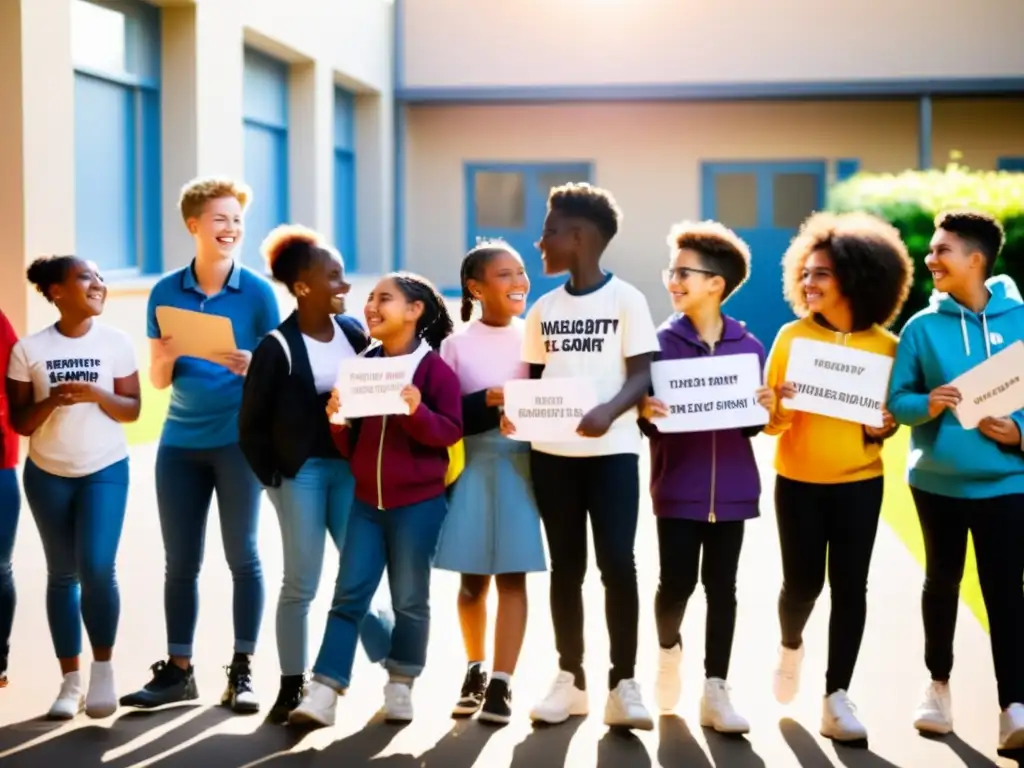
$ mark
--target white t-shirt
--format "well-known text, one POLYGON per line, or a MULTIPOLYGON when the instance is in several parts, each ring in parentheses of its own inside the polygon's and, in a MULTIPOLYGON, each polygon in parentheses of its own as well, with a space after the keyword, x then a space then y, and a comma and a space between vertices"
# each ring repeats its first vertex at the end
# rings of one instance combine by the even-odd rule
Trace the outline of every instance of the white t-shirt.
MULTIPOLYGON (((610 274, 602 286, 583 294, 571 294, 564 285, 539 298, 527 315, 522 358, 526 363, 545 365, 543 377, 586 377, 594 382, 600 403, 607 402, 618 394, 626 380, 626 359, 659 351, 659 342, 647 301, 638 289, 610 274)), ((577 457, 632 453, 639 454, 642 444, 641 434, 636 423, 637 413, 634 407, 622 414, 604 436, 566 443, 534 443, 534 449, 548 454, 577 457)))
POLYGON ((319 395, 330 392, 336 385, 340 362, 344 359, 356 356, 356 352, 349 342, 344 332, 334 323, 335 330, 333 338, 328 342, 323 342, 302 334, 313 375, 316 390, 319 395))
MULTIPOLYGON (((52 325, 19 341, 12 351, 7 376, 12 380, 32 383, 35 403, 48 398, 52 386, 73 382, 91 383, 106 391, 114 392, 114 379, 124 378, 138 372, 134 346, 129 336, 121 331, 94 321, 88 333, 78 338, 65 337, 52 325)), ((123 459, 128 455, 126 438, 122 425, 115 421, 95 403, 80 403, 58 407, 32 435, 29 442, 29 457, 41 469, 51 474, 64 477, 81 477, 95 473, 123 459)))

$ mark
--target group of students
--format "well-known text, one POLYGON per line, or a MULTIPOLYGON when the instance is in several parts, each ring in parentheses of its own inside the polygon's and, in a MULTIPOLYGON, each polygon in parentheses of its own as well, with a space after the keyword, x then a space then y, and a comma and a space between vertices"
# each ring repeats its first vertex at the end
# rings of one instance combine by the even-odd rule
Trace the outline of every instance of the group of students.
MULTIPOLYGON (((651 390, 651 362, 755 353, 765 381, 753 396, 768 412, 766 434, 777 435, 775 505, 784 577, 778 604, 781 639, 773 693, 784 704, 796 697, 804 654, 803 630, 828 575, 831 603, 821 734, 843 742, 867 738, 848 695, 866 620, 866 586, 883 497, 882 443, 902 424, 911 427, 909 479, 924 535, 927 565, 922 601, 929 683, 913 724, 922 732, 950 732, 953 636, 969 531, 973 534, 998 686, 1000 747, 1024 747, 1024 514, 1024 410, 964 430, 954 414, 961 394, 948 382, 1024 336, 1024 302, 1010 278, 992 275, 1004 234, 993 218, 969 211, 940 214, 926 261, 936 289, 930 305, 907 322, 899 340, 887 330, 908 296, 914 267, 896 229, 870 215, 816 213, 805 222, 783 258, 783 290, 798 319, 781 328, 766 362, 763 344, 721 307, 749 276, 750 250, 736 234, 717 222, 683 223, 671 229, 664 283, 676 313, 656 329, 643 293, 601 267, 601 257, 618 230, 621 213, 609 192, 581 183, 552 188, 539 247, 547 275, 569 274, 565 284, 538 298, 524 319, 531 284, 519 254, 504 241, 481 242, 461 263, 463 327, 456 332, 444 299, 426 279, 410 273, 391 273, 377 282, 364 307, 365 325, 344 313, 348 285, 341 256, 315 232, 296 226, 279 227, 262 245, 271 274, 295 299, 296 308, 282 323, 271 284, 235 261, 250 192, 234 180, 200 179, 183 189, 180 213, 197 246, 194 261, 160 279, 149 298, 150 381, 172 395, 156 459, 156 491, 164 547, 167 659, 153 664, 151 680, 119 704, 145 709, 199 698, 191 661, 207 518, 214 492, 234 588, 234 646, 222 703, 241 713, 258 711, 250 667, 264 607, 263 577, 256 542, 261 490, 266 490, 280 521, 284 571, 276 624, 281 681, 271 720, 330 726, 351 679, 357 645, 388 671, 383 710, 390 721, 412 720, 412 686, 427 661, 432 568, 461 573, 458 612, 468 663, 453 713, 506 724, 512 715, 511 684, 527 625, 526 573, 548 571, 558 672, 548 693, 529 712, 534 721, 557 723, 588 713, 582 587, 587 567, 587 520, 604 588, 611 660, 604 723, 642 729, 654 727, 635 678, 639 601, 634 552, 640 497, 639 455, 647 436, 661 568, 655 604, 659 653, 655 698, 660 710, 673 710, 681 696, 682 619, 699 577, 708 601, 700 724, 728 734, 750 730, 731 702, 728 678, 737 607, 736 580, 746 521, 758 517, 762 485, 751 442, 761 427, 674 433, 657 428, 668 409, 651 390), (894 357, 888 403, 877 428, 788 408, 798 386, 786 376, 790 348, 795 339, 809 339, 894 357), (589 377, 602 403, 581 418, 576 441, 533 443, 513 439, 516 426, 503 409, 506 382, 551 377, 589 377), (413 378, 400 392, 409 414, 345 419, 335 383, 343 359, 405 357, 413 378), (157 320, 162 305, 229 317, 238 349, 212 361, 179 355, 157 320), (340 555, 336 587, 319 653, 309 670, 307 616, 320 579, 328 536, 340 555), (487 671, 487 596, 493 579, 498 595, 492 667, 487 671), (370 608, 386 571, 391 607, 370 608)), ((130 479, 123 424, 139 417, 139 378, 130 338, 97 322, 107 291, 94 266, 70 256, 37 259, 27 276, 61 314, 57 323, 18 342, 6 321, 0 332, 8 386, 4 423, 30 439, 23 489, 43 542, 48 568, 47 613, 63 680, 51 717, 108 716, 118 707, 111 661, 120 608, 114 567, 130 479), (94 654, 87 687, 79 670, 82 619, 94 654)), ((5 675, 14 596, 10 559, 18 513, 17 440, 7 430, 0 478, 0 666, 5 675)))

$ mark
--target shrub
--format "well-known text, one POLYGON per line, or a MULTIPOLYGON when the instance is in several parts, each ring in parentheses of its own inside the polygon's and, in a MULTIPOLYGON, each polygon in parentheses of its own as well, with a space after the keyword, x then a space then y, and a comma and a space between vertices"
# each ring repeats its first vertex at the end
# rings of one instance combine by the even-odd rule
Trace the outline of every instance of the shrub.
POLYGON ((915 281, 905 307, 892 327, 897 332, 907 319, 926 305, 933 289, 931 277, 923 264, 933 232, 933 219, 938 212, 952 208, 968 208, 987 212, 1000 220, 1006 231, 1006 242, 996 265, 996 272, 1008 274, 1024 289, 1024 173, 985 171, 972 171, 953 161, 943 170, 910 170, 897 174, 878 174, 860 173, 834 186, 829 193, 826 209, 835 212, 866 211, 887 220, 899 229, 915 263, 915 281))

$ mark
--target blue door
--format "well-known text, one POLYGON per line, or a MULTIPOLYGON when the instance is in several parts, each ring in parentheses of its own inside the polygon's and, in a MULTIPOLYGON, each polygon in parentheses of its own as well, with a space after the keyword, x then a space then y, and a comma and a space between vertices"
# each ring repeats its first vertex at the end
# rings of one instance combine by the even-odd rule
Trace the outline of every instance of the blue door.
POLYGON ((708 162, 702 166, 702 211, 704 218, 716 219, 732 229, 746 241, 751 251, 751 266, 749 279, 725 304, 725 313, 746 322, 748 329, 769 349, 780 326, 793 319, 793 314, 783 297, 781 259, 801 223, 813 212, 823 207, 827 164, 823 161, 800 161, 796 162, 708 162))
POLYGON ((501 238, 509 242, 522 256, 531 281, 530 303, 537 298, 565 281, 565 276, 548 277, 544 275, 540 254, 535 244, 541 235, 550 189, 568 182, 591 182, 592 168, 589 163, 543 163, 539 164, 467 164, 466 171, 467 229, 467 249, 473 246, 479 238, 501 238))

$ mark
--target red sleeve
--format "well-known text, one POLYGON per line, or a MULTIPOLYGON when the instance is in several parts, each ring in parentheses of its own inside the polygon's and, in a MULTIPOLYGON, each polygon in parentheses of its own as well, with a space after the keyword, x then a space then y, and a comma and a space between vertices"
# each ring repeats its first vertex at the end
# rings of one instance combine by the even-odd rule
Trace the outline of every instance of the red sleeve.
POLYGON ((421 388, 421 404, 412 415, 399 417, 399 422, 411 438, 428 447, 447 448, 456 444, 463 436, 461 388, 457 376, 445 362, 434 353, 430 353, 429 366, 421 388))
POLYGON ((17 465, 19 458, 19 439, 10 424, 9 417, 9 406, 6 393, 6 382, 8 366, 11 353, 18 340, 17 334, 6 316, 0 310, 0 468, 9 469, 17 465))

